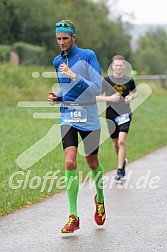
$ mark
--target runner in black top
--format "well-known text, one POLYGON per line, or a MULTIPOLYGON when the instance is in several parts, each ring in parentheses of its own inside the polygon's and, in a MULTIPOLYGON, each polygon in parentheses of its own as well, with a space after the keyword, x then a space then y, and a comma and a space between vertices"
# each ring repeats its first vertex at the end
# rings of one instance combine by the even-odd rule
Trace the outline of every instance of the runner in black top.
POLYGON ((116 181, 122 179, 125 175, 125 167, 127 163, 126 154, 126 137, 129 130, 131 119, 132 119, 131 114, 130 103, 137 95, 137 93, 134 80, 129 76, 124 73, 126 66, 124 57, 121 55, 115 55, 113 58, 112 67, 113 73, 103 79, 103 86, 102 93, 105 93, 106 96, 97 96, 97 101, 106 101, 107 108, 106 109, 106 116, 109 133, 112 139, 114 148, 116 153, 118 157, 118 167, 117 174, 115 177, 116 181))

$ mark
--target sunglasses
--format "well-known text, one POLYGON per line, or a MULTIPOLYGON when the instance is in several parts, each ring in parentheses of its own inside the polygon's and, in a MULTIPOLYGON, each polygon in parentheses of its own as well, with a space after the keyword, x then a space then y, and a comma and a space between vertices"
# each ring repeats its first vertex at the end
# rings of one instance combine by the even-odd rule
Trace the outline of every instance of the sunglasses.
POLYGON ((57 24, 56 22, 56 27, 61 27, 65 28, 72 27, 73 28, 69 23, 65 22, 58 22, 57 24))

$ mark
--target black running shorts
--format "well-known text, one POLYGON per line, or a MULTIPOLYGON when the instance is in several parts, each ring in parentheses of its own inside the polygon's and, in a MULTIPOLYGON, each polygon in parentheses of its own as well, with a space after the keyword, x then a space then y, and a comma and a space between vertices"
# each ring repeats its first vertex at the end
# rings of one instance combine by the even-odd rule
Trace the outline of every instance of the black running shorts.
POLYGON ((78 133, 79 133, 83 141, 85 154, 88 155, 93 155, 98 153, 100 136, 100 128, 99 130, 89 131, 85 131, 77 129, 69 125, 62 125, 61 128, 61 132, 63 149, 64 149, 70 146, 76 146, 74 147, 78 148, 78 133))
POLYGON ((107 120, 108 130, 111 138, 118 138, 119 132, 123 132, 128 133, 130 127, 131 119, 132 119, 130 114, 130 121, 129 121, 118 126, 115 121, 114 118, 108 119, 107 120))

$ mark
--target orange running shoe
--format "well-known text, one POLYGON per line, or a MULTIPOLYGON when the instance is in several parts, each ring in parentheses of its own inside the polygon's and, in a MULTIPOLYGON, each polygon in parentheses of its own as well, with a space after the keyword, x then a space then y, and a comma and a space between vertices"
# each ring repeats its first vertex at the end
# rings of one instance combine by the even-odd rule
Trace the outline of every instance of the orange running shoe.
POLYGON ((96 196, 95 194, 94 201, 96 206, 96 210, 94 215, 94 219, 97 225, 103 225, 105 221, 106 217, 105 210, 104 201, 103 203, 99 202, 96 201, 96 196))
POLYGON ((79 217, 78 220, 76 218, 73 214, 69 216, 69 219, 65 225, 61 230, 61 233, 74 233, 74 231, 80 228, 79 225, 79 217))

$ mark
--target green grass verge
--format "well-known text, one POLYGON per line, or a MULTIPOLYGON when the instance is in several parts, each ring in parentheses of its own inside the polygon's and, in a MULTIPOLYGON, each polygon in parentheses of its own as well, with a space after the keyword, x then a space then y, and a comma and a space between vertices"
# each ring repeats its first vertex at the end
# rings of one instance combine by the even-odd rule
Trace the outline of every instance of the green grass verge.
MULTIPOLYGON (((61 143, 53 150, 29 168, 24 170, 17 165, 16 161, 19 155, 39 140, 44 137, 54 124, 58 123, 58 119, 34 119, 32 116, 34 112, 55 112, 55 108, 21 108, 17 106, 18 101, 36 100, 35 101, 47 100, 48 93, 51 89, 54 82, 54 79, 45 79, 41 77, 42 71, 53 71, 53 69, 40 68, 35 66, 29 67, 16 67, 9 65, 0 65, 0 87, 2 104, 0 108, 1 122, 0 126, 1 144, 0 189, 0 216, 5 215, 21 207, 29 205, 33 203, 38 202, 49 196, 61 191, 57 186, 57 180, 62 188, 65 181, 56 179, 52 186, 49 179, 45 184, 44 178, 49 171, 51 176, 55 171, 59 171, 58 176, 60 177, 64 175, 64 157, 61 143), (33 71, 40 71, 40 77, 34 80, 31 76, 33 71), (11 189, 11 175, 17 174, 13 177, 12 184, 16 189, 11 189)), ((152 83, 153 94, 133 113, 133 118, 129 134, 127 140, 127 156, 130 162, 139 158, 167 144, 167 134, 166 99, 167 91, 152 83)), ((100 146, 99 155, 105 173, 117 167, 117 160, 113 150, 111 140, 109 138, 100 146)), ((78 170, 83 172, 83 179, 89 171, 84 158, 78 154, 78 170)), ((55 132, 55 139, 58 133, 59 132, 55 132)))

